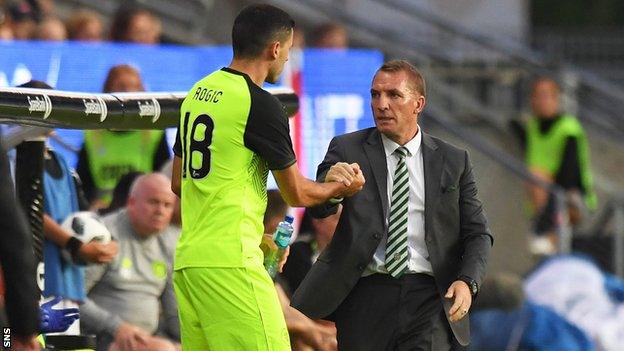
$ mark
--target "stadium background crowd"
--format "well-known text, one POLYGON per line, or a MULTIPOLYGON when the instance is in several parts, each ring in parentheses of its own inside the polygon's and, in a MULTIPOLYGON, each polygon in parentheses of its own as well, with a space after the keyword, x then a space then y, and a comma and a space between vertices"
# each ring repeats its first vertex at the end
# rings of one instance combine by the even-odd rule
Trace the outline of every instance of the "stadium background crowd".
MULTIPOLYGON (((531 118, 519 118, 510 122, 509 135, 519 136, 518 149, 525 153, 529 171, 547 184, 554 183, 562 187, 568 200, 564 210, 579 238, 575 247, 588 256, 557 255, 559 242, 558 231, 556 199, 542 187, 527 181, 527 215, 515 213, 527 223, 528 235, 524 238, 508 241, 499 235, 497 246, 506 247, 505 252, 518 251, 529 263, 521 270, 491 268, 471 316, 473 324, 473 350, 499 350, 520 349, 543 350, 618 350, 624 343, 624 282, 605 261, 604 238, 588 236, 592 232, 613 230, 611 218, 590 214, 597 209, 601 215, 618 207, 605 196, 596 206, 592 186, 601 178, 591 176, 592 134, 586 133, 581 125, 558 129, 557 122, 568 115, 560 98, 563 88, 557 77, 541 78, 534 76, 531 84, 519 87, 531 118)), ((136 211, 149 201, 134 182, 137 178, 157 182, 162 189, 169 180, 151 174, 158 171, 170 177, 170 150, 163 132, 103 131, 87 134, 77 165, 69 165, 81 176, 75 194, 82 210, 99 211, 110 226, 121 221, 116 217, 127 216, 136 232, 145 232, 145 237, 154 237, 153 242, 135 245, 121 237, 113 247, 84 247, 76 254, 87 263, 85 297, 72 300, 87 300, 87 308, 82 308, 81 329, 98 335, 98 349, 144 349, 165 350, 179 348, 179 332, 176 328, 177 318, 169 278, 176 233, 179 229, 179 205, 171 194, 162 194, 162 208, 153 210, 161 225, 146 231, 135 229, 147 218, 149 211, 136 211), (136 281, 134 285, 124 287, 125 295, 115 295, 120 277, 142 267, 129 266, 121 252, 144 255, 149 269, 160 268, 164 281, 136 281), (129 150, 151 150, 137 158, 118 160, 119 145, 127 146, 129 150), (129 304, 137 303, 140 312, 125 310, 113 301, 122 299, 129 304), (137 286, 150 285, 150 292, 137 286), (102 179, 101 173, 110 174, 109 179, 102 179), (102 169, 116 169, 108 173, 102 169)), ((70 12, 58 12, 54 0, 0 1, 0 40, 89 41, 106 41, 158 45, 163 41, 163 24, 160 18, 138 2, 126 3, 108 18, 94 10, 77 6, 70 12)), ((287 305, 289 297, 319 254, 331 239, 339 215, 322 220, 314 219, 303 213, 296 241, 292 245, 289 261, 276 282, 293 345, 294 350, 332 350, 336 348, 336 331, 331 324, 309 319, 287 305)), ((350 43, 348 27, 339 23, 320 21, 295 31, 294 47, 349 49, 350 43)), ((127 64, 112 68, 101 89, 105 92, 144 91, 140 73, 127 64)), ((292 211, 283 201, 277 190, 269 190, 269 203, 265 217, 265 233, 271 233, 284 215, 292 211)), ((539 15, 549 8, 534 6, 536 21, 548 22, 539 15)), ((68 240, 54 240, 46 234, 47 238, 59 246, 68 248, 68 240)), ((495 180, 482 175, 482 186, 495 180)), ((622 16, 622 8, 613 5, 622 16)), ((486 210, 492 208, 485 200, 486 210)))

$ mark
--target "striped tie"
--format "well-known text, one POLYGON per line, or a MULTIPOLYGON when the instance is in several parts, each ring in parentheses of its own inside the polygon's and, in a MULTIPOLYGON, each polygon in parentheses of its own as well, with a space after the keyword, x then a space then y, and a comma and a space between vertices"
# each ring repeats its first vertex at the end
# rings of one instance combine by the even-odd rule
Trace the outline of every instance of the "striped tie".
POLYGON ((399 147, 394 152, 399 158, 398 164, 394 174, 394 178, 391 200, 391 208, 388 226, 389 225, 385 264, 389 274, 398 279, 404 273, 407 268, 408 256, 407 233, 408 223, 408 209, 409 193, 408 170, 405 160, 408 150, 404 147, 399 147))

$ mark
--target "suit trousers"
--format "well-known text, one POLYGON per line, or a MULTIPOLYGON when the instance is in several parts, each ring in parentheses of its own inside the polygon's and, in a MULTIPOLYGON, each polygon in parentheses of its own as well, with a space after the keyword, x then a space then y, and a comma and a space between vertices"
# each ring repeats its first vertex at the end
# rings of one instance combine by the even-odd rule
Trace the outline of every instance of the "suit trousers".
POLYGON ((336 311, 334 315, 337 329, 338 347, 340 351, 401 351, 405 350, 432 351, 443 351, 450 350, 453 343, 453 335, 445 315, 437 288, 433 277, 425 274, 405 274, 398 279, 386 274, 374 274, 360 279, 336 311))

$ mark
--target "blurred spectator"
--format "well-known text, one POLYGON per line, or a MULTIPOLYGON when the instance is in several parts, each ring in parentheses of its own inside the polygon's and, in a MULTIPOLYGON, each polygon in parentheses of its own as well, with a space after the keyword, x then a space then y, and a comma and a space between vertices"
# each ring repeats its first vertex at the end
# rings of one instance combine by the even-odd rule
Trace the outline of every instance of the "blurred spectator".
POLYGON ((283 221, 285 217, 288 213, 289 207, 287 203, 283 199, 281 195, 279 190, 275 189, 269 189, 267 192, 267 205, 263 221, 264 225, 264 232, 268 234, 273 234, 277 227, 279 222, 283 221))
POLYGON ((336 331, 335 326, 331 323, 323 321, 314 321, 303 314, 301 312, 290 306, 290 301, 280 284, 276 284, 277 292, 290 336, 293 351, 337 351, 336 331))
POLYGON ((473 305, 473 310, 496 309, 511 311, 520 308, 524 302, 525 296, 523 291, 522 280, 520 276, 512 273, 499 273, 484 279, 483 288, 479 293, 479 297, 473 305))
POLYGON ((511 311, 506 311, 497 309, 483 310, 476 311, 470 316, 472 341, 466 350, 471 351, 529 350, 534 351, 596 351, 594 344, 585 332, 572 323, 568 321, 550 308, 527 301, 518 309, 511 311))
POLYGON ((8 25, 0 24, 0 40, 12 40, 14 39, 12 30, 8 25))
POLYGON ((88 299, 82 307, 82 318, 85 331, 96 334, 98 338, 98 350, 120 350, 144 350, 165 351, 179 349, 179 322, 171 278, 174 252, 180 230, 169 225, 173 209, 174 195, 171 191, 171 183, 165 176, 155 173, 139 176, 132 186, 126 208, 104 217, 103 221, 113 236, 119 240, 120 253, 111 263, 97 266, 91 266, 87 269, 86 286, 88 293, 88 299), (166 323, 167 338, 153 335, 157 331, 161 309, 166 323))
POLYGON ((95 12, 89 10, 81 9, 71 14, 66 23, 67 30, 69 39, 79 41, 89 41, 98 42, 103 40, 104 27, 100 16, 95 12))
POLYGON ((42 18, 43 18, 56 15, 56 11, 55 2, 54 0, 29 0, 32 2, 36 3, 36 6, 41 17, 42 18))
POLYGON ((12 30, 14 39, 21 40, 27 40, 32 39, 36 31, 37 23, 40 18, 40 13, 36 1, 19 1, 9 6, 9 12, 11 28, 12 30))
POLYGON ((101 209, 98 213, 102 216, 116 211, 126 206, 127 201, 130 193, 130 189, 135 180, 139 177, 145 173, 134 171, 124 174, 120 179, 113 190, 112 194, 112 198, 111 202, 108 207, 101 209))
MULTIPOLYGON (((282 281, 279 275, 276 281, 276 287, 281 306, 285 317, 287 327, 291 337, 291 343, 294 351, 321 350, 336 350, 337 345, 335 328, 331 324, 321 323, 317 323, 290 306, 290 301, 283 286, 288 284, 282 281)), ((288 212, 289 207, 280 194, 279 190, 272 189, 267 191, 267 206, 264 218, 264 229, 265 233, 273 233, 276 229, 280 221, 282 221, 288 212)))
MULTIPOLYGON (((105 244, 97 242, 82 243, 60 225, 68 216, 81 210, 78 187, 79 182, 75 179, 74 174, 63 157, 50 148, 46 148, 44 155, 44 172, 43 176, 44 192, 44 219, 43 227, 45 239, 44 243, 45 287, 42 293, 44 297, 60 297, 64 299, 62 303, 62 307, 78 307, 78 303, 84 300, 84 267, 76 263, 93 262, 98 263, 109 262, 117 254, 117 244, 113 242, 105 244), (75 262, 68 262, 60 256, 63 248, 70 251, 75 262)), ((46 83, 39 81, 31 81, 20 86, 29 88, 52 89, 46 83)), ((77 323, 68 333, 79 334, 79 324, 77 323)))
MULTIPOLYGON (((597 200, 593 190, 592 177, 590 167, 588 142, 583 128, 575 117, 562 111, 560 104, 560 87, 552 78, 540 77, 533 83, 531 95, 531 104, 533 115, 527 122, 525 130, 525 155, 527 166, 534 175, 547 182, 553 182, 566 190, 570 204, 569 213, 572 224, 579 224, 584 209, 595 210, 597 200)), ((548 234, 554 231, 554 219, 555 201, 545 189, 535 185, 531 185, 529 190, 533 208, 537 215, 535 229, 536 234, 548 234)), ((533 246, 533 251, 540 251, 539 247, 544 247, 549 252, 548 245, 539 245, 547 242, 538 239, 533 246)), ((550 234, 547 240, 554 241, 554 235, 550 234)))
POLYGON ((595 351, 593 343, 584 332, 566 320, 549 308, 524 300, 523 283, 520 277, 512 274, 500 274, 485 279, 478 298, 473 306, 473 312, 470 316, 472 341, 468 348, 469 351, 530 350, 539 351, 595 351))
POLYGON ((11 326, 13 338, 13 349, 30 351, 40 349, 39 345, 35 338, 37 333, 38 317, 38 291, 35 279, 36 275, 35 258, 33 253, 31 236, 25 218, 17 205, 7 156, 0 140, 0 197, 1 201, 0 206, 0 262, 2 266, 2 274, 5 282, 4 301, 8 319, 8 324, 2 320, 2 326, 11 326))
POLYGON ((148 44, 157 44, 160 42, 161 30, 161 21, 150 12, 144 9, 132 6, 121 6, 118 10, 112 22, 110 31, 111 35, 111 40, 117 42, 126 42, 148 44))
POLYGON ((67 31, 64 23, 59 19, 55 17, 48 17, 41 21, 37 26, 35 38, 39 40, 52 41, 65 41, 67 38, 67 31))
POLYGON ((283 277, 287 280, 290 294, 295 291, 320 254, 331 241, 339 219, 342 208, 340 205, 336 213, 325 218, 314 218, 310 215, 310 211, 306 211, 301 223, 297 241, 291 245, 289 257, 283 269, 283 277))
POLYGON ((107 93, 122 92, 141 92, 145 90, 140 73, 136 68, 130 65, 121 64, 123 65, 117 65, 111 68, 108 73, 103 88, 103 92, 107 93))
MULTIPOLYGON (((85 138, 83 146, 79 153, 77 171, 81 178, 87 198, 93 208, 107 207, 111 200, 112 190, 123 175, 133 171, 148 172, 159 170, 166 161, 170 158, 169 149, 164 132, 159 130, 123 131, 89 130, 85 132, 85 138)), ((130 65, 119 65, 113 67, 109 72, 104 87, 104 93, 122 92, 145 91, 138 71, 130 65)))
POLYGON ((348 48, 349 43, 348 34, 344 26, 334 23, 326 23, 317 27, 312 34, 313 40, 312 45, 313 47, 322 48, 343 49, 348 48))
POLYGON ((304 49, 306 45, 305 33, 304 33, 302 29, 298 28, 295 28, 293 32, 293 48, 300 49, 304 49))
POLYGON ((544 262, 526 278, 524 285, 527 298, 538 304, 552 308, 558 314, 585 332, 593 341, 598 351, 620 351, 624 343, 624 280, 601 271, 592 261, 583 256, 569 255, 561 255, 550 258, 544 262))
MULTIPOLYGON (((4 7, 0 6, 0 40, 11 40, 14 38, 9 16, 4 12, 4 7)), ((2 3, 0 3, 0 5, 2 5, 2 3)))

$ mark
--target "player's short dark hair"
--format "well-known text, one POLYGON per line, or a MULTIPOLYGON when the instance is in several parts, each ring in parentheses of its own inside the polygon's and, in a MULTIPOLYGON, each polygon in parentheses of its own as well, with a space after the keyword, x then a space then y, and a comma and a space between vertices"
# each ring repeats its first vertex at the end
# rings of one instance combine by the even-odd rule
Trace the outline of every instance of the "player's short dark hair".
POLYGON ((410 85, 413 90, 418 93, 424 97, 426 96, 426 86, 425 81, 422 75, 418 69, 406 60, 392 60, 385 63, 380 67, 378 71, 389 72, 405 72, 408 76, 410 85))
POLYGON ((235 19, 232 31, 232 40, 234 57, 241 58, 253 58, 259 56, 269 43, 276 40, 284 41, 294 28, 295 22, 289 14, 277 7, 266 4, 257 4, 248 6, 241 11, 235 19))

